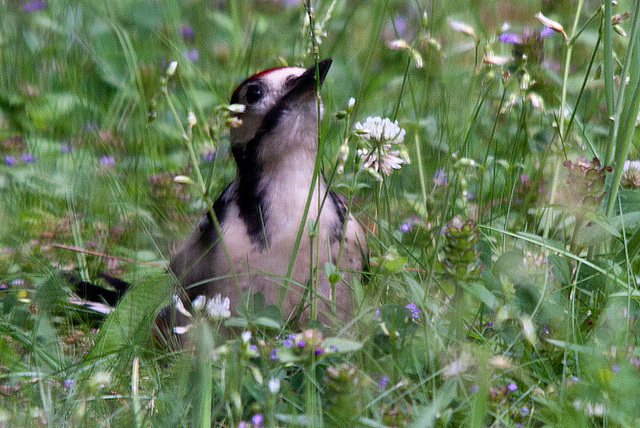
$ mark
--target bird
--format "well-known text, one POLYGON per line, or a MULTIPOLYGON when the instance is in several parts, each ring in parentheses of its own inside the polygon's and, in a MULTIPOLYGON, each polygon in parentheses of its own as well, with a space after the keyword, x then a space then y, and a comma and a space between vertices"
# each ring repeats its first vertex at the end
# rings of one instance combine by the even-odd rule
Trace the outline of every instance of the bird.
MULTIPOLYGON (((267 305, 277 305, 285 320, 298 317, 300 322, 311 319, 312 315, 308 302, 317 298, 317 318, 328 326, 343 323, 353 317, 355 300, 351 285, 354 278, 360 278, 366 263, 367 251, 364 231, 356 219, 348 210, 343 197, 330 190, 322 174, 314 174, 318 145, 318 114, 322 114, 317 91, 322 85, 332 63, 332 59, 325 59, 308 68, 288 67, 271 68, 255 74, 243 81, 233 92, 230 103, 243 106, 233 115, 237 125, 230 128, 230 145, 237 169, 236 178, 221 193, 171 259, 169 268, 177 280, 181 306, 186 306, 201 294, 209 298, 219 295, 229 299, 231 315, 238 316, 238 308, 246 307, 249 296, 253 293, 263 293, 267 305), (314 189, 289 279, 286 278, 312 184, 314 189), (332 263, 342 274, 341 280, 332 285, 324 271, 326 262, 332 263), (308 231, 310 224, 317 228, 312 239, 308 231)), ((165 310, 159 314, 160 323, 170 327, 169 311, 165 310)), ((172 310, 174 326, 185 322, 189 319, 172 310)))

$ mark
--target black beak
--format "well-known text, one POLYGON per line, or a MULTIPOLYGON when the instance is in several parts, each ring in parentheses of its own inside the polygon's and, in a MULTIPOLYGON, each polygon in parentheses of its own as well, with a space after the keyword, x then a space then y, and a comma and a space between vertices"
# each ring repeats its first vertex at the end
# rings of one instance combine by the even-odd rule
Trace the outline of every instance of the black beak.
POLYGON ((316 67, 315 65, 309 68, 293 82, 292 88, 290 90, 287 94, 287 96, 294 96, 299 95, 310 90, 315 90, 316 87, 321 87, 332 63, 332 59, 328 58, 319 62, 317 66, 318 84, 316 84, 316 67))

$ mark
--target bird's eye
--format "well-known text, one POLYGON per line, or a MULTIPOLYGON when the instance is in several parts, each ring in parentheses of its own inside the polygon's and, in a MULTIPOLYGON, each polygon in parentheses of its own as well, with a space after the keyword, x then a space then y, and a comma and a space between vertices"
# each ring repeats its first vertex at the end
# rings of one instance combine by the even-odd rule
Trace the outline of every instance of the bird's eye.
POLYGON ((263 91, 260 85, 252 84, 247 87, 245 97, 247 104, 251 105, 255 104, 262 100, 263 95, 263 91))

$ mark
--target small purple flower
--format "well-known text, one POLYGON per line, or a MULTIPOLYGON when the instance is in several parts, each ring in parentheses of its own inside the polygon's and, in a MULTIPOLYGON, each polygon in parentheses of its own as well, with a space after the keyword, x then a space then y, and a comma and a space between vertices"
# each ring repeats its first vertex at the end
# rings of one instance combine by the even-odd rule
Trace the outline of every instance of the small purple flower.
POLYGON ((188 60, 192 62, 196 62, 199 58, 199 51, 196 47, 191 49, 186 49, 184 52, 184 57, 188 60))
POLYGON ((493 326, 493 322, 488 322, 487 325, 488 327, 492 327, 493 326))
POLYGON ((379 308, 375 310, 375 316, 376 318, 380 318, 381 317, 380 310, 379 308))
POLYGON ((18 278, 11 281, 11 283, 12 286, 16 286, 19 287, 24 286, 24 279, 20 278, 18 278))
POLYGON ((9 288, 7 284, 3 283, 0 283, 0 290, 5 290, 9 288))
POLYGON ((324 353, 324 349, 322 348, 316 348, 314 351, 315 355, 320 355, 324 353))
POLYGON ((29 13, 29 12, 33 12, 46 8, 47 6, 46 2, 42 0, 33 0, 31 1, 27 1, 23 3, 23 11, 29 13))
POLYGON ((247 422, 245 421, 240 421, 238 425, 237 424, 237 428, 248 428, 247 422))
POLYGON ((507 389, 512 392, 517 390, 518 388, 517 384, 513 382, 511 382, 507 385, 507 389))
POLYGON ((415 319, 419 318, 420 310, 415 303, 410 303, 405 306, 405 307, 411 311, 411 316, 414 320, 415 319))
POLYGON ((290 348, 294 346, 294 342, 295 336, 294 334, 291 334, 287 336, 287 337, 283 342, 283 346, 290 348))
POLYGON ((6 165, 10 166, 14 166, 16 162, 16 160, 14 156, 10 156, 8 155, 4 157, 4 161, 6 165))
POLYGON ((617 373, 619 370, 619 366, 617 364, 613 364, 611 368, 612 371, 617 373))
POLYGON ((180 27, 180 32, 182 36, 185 40, 192 40, 195 34, 193 27, 189 25, 184 25, 180 27))
POLYGON ((546 26, 542 28, 539 33, 540 37, 546 37, 550 36, 554 34, 554 30, 551 28, 546 26))
POLYGON ((447 176, 444 170, 442 169, 438 169, 435 173, 433 179, 434 184, 437 186, 445 186, 447 183, 447 176))
POLYGON ((254 427, 258 427, 262 425, 263 421, 263 416, 261 413, 257 413, 252 417, 251 421, 254 426, 254 427))
POLYGON ((71 153, 73 149, 72 145, 71 145, 67 143, 63 143, 60 147, 60 151, 63 153, 71 153))
POLYGON ((529 410, 527 406, 523 406, 521 409, 520 414, 524 417, 528 415, 529 414, 529 410))
POLYGON ((334 345, 330 345, 328 348, 328 350, 334 352, 338 352, 338 348, 334 345))
POLYGON ((255 359, 255 357, 259 357, 259 351, 257 345, 253 344, 249 346, 249 349, 254 352, 254 355, 252 355, 255 359))
POLYGON ((100 157, 100 164, 106 166, 111 166, 115 165, 115 160, 114 156, 110 156, 104 155, 100 157))
POLYGON ((65 388, 69 388, 73 385, 74 381, 73 379, 65 379, 63 382, 64 389, 65 388))
POLYGON ((385 388, 388 383, 388 377, 385 375, 381 375, 379 379, 378 384, 380 388, 385 388))
POLYGON ((413 224, 411 221, 407 221, 403 223, 399 226, 399 228, 400 230, 405 233, 410 231, 412 228, 413 224))
POLYGON ((25 163, 31 163, 35 162, 35 158, 32 154, 28 153, 24 152, 26 153, 22 153, 21 158, 25 163))
POLYGON ((307 345, 306 344, 303 340, 299 340, 297 343, 297 345, 299 348, 303 348, 307 345))
POLYGON ((476 384, 469 386, 469 390, 471 393, 475 393, 478 392, 479 388, 478 385, 474 385, 476 384))
POLYGON ((506 32, 502 32, 498 37, 498 41, 509 44, 520 44, 522 43, 522 39, 520 35, 515 33, 506 32))
POLYGON ((270 356, 271 360, 278 360, 277 353, 277 348, 273 348, 270 353, 270 356))
POLYGON ((213 159, 213 153, 212 151, 208 151, 208 152, 202 154, 202 159, 207 162, 211 162, 213 159))

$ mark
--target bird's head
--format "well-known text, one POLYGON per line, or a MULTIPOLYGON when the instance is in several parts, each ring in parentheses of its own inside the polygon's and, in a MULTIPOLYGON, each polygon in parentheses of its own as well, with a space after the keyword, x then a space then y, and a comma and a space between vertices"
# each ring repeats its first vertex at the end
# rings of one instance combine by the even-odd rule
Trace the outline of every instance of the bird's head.
POLYGON ((265 70, 250 77, 241 83, 234 92, 231 99, 231 104, 240 104, 244 106, 244 112, 234 115, 242 121, 240 125, 231 129, 231 145, 238 165, 250 158, 263 164, 283 157, 288 154, 315 151, 317 144, 317 126, 318 116, 316 90, 322 84, 331 64, 332 59, 326 59, 318 63, 317 68, 318 81, 316 81, 316 68, 282 67, 265 70))

